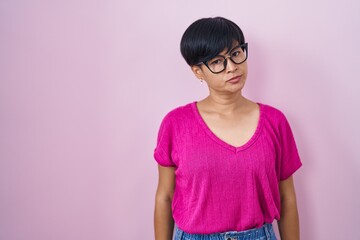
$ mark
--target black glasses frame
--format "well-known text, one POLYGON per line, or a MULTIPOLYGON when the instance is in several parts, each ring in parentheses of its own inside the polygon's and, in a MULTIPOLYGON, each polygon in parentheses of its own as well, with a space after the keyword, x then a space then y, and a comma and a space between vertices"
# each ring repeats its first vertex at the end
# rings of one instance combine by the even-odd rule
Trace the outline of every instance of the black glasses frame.
POLYGON ((227 59, 229 58, 233 63, 238 65, 241 64, 247 60, 248 56, 248 43, 244 43, 242 44, 237 46, 233 48, 230 52, 230 53, 235 49, 240 47, 241 48, 246 51, 246 56, 244 60, 242 62, 238 63, 233 60, 231 56, 232 55, 228 56, 218 55, 214 57, 220 57, 224 58, 224 69, 218 72, 216 72, 212 71, 208 65, 208 61, 212 60, 211 59, 197 64, 198 65, 204 64, 212 73, 217 74, 222 72, 226 69, 227 65, 227 59))

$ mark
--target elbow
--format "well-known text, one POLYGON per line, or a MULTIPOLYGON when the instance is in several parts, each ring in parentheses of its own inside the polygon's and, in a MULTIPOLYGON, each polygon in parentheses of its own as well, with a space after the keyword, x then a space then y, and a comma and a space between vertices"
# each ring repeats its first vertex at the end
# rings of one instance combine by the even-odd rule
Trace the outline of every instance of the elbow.
POLYGON ((156 196, 156 202, 161 203, 172 203, 173 199, 173 197, 174 193, 172 192, 163 192, 157 191, 156 196))

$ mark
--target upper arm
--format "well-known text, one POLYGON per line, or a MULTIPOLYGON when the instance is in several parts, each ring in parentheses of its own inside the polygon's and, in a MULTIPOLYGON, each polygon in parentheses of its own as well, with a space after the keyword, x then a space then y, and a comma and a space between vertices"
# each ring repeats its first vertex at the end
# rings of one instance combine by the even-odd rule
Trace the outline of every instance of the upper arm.
POLYGON ((296 199, 295 189, 294 184, 293 176, 291 176, 286 179, 281 181, 280 182, 279 186, 280 196, 282 200, 288 200, 292 199, 292 200, 296 199))
POLYGON ((159 175, 158 182, 157 192, 156 194, 157 198, 164 200, 172 200, 173 195, 175 187, 175 167, 166 167, 159 165, 158 166, 158 171, 159 175))

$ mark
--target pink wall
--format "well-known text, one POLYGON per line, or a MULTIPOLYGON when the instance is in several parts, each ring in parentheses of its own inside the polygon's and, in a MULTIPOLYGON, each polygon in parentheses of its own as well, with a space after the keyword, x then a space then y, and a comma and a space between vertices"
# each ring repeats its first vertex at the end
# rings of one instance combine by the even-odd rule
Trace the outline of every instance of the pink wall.
POLYGON ((249 43, 249 77, 244 94, 251 99, 273 105, 284 111, 290 120, 304 165, 295 177, 301 222, 302 239, 316 240, 335 239, 360 239, 360 205, 360 158, 359 149, 360 137, 359 90, 358 71, 360 66, 359 1, 299 1, 295 3, 288 1, 165 1, 38 1, 2 0, 0 4, 0 239, 12 240, 153 239, 153 210, 158 168, 152 156, 159 124, 164 114, 172 108, 207 96, 206 85, 200 85, 190 72, 179 52, 180 37, 187 26, 197 18, 220 15, 232 19, 242 27, 249 43))

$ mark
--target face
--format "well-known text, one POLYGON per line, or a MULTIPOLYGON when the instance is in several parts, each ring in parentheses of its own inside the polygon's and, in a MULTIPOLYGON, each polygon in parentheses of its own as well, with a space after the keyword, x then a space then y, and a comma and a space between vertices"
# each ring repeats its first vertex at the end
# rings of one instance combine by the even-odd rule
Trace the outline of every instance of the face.
MULTIPOLYGON (((235 57, 238 53, 236 47, 238 46, 238 42, 235 42, 229 52, 228 48, 223 50, 219 55, 224 56, 227 60, 227 62, 225 70, 217 74, 210 71, 210 70, 204 63, 199 66, 191 66, 192 70, 197 78, 206 81, 210 90, 217 92, 234 92, 241 91, 245 83, 247 76, 247 61, 240 64, 237 64, 230 60, 229 56, 235 57)), ((216 64, 219 62, 219 58, 215 58, 208 61, 208 65, 212 64, 216 64)))

